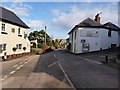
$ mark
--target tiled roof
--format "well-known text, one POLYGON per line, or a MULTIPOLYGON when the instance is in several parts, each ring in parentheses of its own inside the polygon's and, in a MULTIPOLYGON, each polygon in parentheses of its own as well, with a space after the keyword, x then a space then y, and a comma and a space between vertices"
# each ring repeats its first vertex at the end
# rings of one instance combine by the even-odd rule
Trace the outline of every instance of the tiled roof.
POLYGON ((16 25, 20 26, 24 28, 29 28, 17 15, 13 12, 7 9, 0 6, 0 20, 2 20, 2 21, 10 23, 16 25))
POLYGON ((103 25, 105 28, 111 29, 117 31, 119 30, 120 32, 120 28, 114 24, 110 22, 108 22, 103 25))
POLYGON ((103 25, 90 18, 88 18, 84 20, 75 26, 68 34, 69 34, 76 28, 82 27, 83 29, 83 27, 88 28, 101 28, 110 29, 116 31, 120 31, 120 28, 114 24, 110 22, 107 23, 103 25))
POLYGON ((103 26, 101 24, 95 21, 90 18, 88 18, 86 19, 77 25, 78 26, 83 26, 87 27, 96 26, 103 26))

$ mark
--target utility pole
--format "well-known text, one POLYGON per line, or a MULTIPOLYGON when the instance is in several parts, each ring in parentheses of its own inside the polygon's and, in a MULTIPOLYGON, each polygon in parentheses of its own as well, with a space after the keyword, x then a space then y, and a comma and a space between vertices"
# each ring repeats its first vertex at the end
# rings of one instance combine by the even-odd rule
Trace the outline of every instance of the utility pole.
POLYGON ((45 46, 46 44, 46 25, 45 27, 45 46))

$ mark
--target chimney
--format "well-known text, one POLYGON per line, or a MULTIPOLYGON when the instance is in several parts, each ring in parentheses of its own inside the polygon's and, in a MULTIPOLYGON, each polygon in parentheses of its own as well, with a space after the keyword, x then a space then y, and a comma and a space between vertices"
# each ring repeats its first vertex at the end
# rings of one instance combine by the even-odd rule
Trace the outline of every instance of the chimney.
POLYGON ((99 15, 103 13, 101 12, 96 15, 94 20, 99 23, 100 23, 100 16, 99 15))
POLYGON ((100 23, 100 17, 98 15, 96 22, 100 23))

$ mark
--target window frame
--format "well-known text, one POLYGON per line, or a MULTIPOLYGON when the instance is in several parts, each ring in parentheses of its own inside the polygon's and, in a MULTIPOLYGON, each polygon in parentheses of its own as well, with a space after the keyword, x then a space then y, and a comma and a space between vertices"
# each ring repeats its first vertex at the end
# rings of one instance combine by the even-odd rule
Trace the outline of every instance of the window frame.
POLYGON ((14 33, 15 33, 15 28, 11 28, 11 32, 14 33))
POLYGON ((7 45, 8 44, 0 44, 0 48, 2 51, 6 51, 7 47, 6 49, 7 45))
POLYGON ((6 26, 5 23, 2 23, 1 30, 2 31, 6 31, 6 27, 5 29, 6 26))

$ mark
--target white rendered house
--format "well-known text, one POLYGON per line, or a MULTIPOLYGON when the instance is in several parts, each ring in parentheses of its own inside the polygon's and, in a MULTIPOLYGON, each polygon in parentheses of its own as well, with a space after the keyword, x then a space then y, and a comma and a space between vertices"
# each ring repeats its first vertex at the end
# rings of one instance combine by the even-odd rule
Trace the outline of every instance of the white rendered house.
POLYGON ((4 55, 5 51, 8 56, 9 56, 13 54, 19 54, 26 53, 30 53, 30 42, 27 37, 28 30, 29 28, 15 13, 9 10, 2 7, 0 7, 0 48, 1 52, 0 53, 0 57, 2 57, 4 55), (13 47, 17 48, 16 49, 16 52, 13 51, 13 47), (23 50, 23 47, 26 47, 26 50, 23 50))
POLYGON ((95 19, 97 20, 94 20, 90 18, 88 18, 83 21, 77 25, 68 33, 69 35, 69 46, 68 44, 69 49, 68 49, 70 52, 78 54, 79 53, 91 52, 96 51, 103 50, 111 48, 118 47, 120 46, 120 32, 119 34, 120 29, 119 27, 115 25, 110 22, 109 22, 105 24, 104 25, 100 24, 100 18, 99 16, 95 19))

